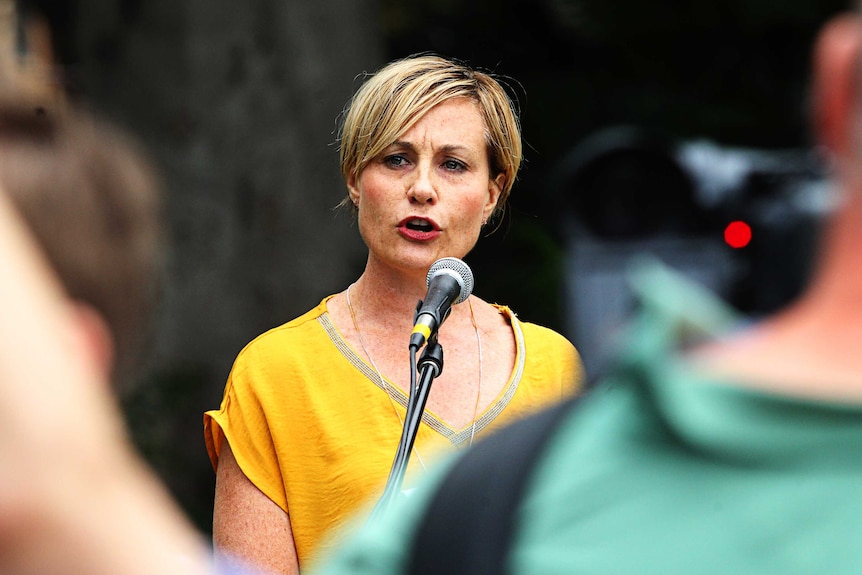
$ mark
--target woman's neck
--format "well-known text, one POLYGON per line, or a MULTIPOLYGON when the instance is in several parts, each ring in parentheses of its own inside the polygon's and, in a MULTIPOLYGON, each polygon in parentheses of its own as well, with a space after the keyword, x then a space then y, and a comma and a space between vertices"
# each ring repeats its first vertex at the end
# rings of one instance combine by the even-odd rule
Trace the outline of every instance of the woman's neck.
MULTIPOLYGON (((427 296, 426 272, 411 273, 388 269, 380 269, 370 265, 350 288, 351 301, 354 308, 360 310, 365 321, 371 321, 379 325, 395 328, 403 324, 412 326, 414 315, 418 302, 427 296)), ((463 319, 470 320, 465 306, 453 306, 451 316, 446 323, 459 323, 459 316, 464 315, 463 319)))

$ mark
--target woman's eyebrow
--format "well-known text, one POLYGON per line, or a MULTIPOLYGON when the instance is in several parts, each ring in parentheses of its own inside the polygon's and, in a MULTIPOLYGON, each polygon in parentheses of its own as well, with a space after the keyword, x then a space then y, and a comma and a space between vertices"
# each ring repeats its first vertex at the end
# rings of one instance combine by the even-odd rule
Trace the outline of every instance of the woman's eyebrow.
MULTIPOLYGON (((469 146, 457 144, 447 144, 439 148, 440 151, 447 152, 469 152, 470 150, 469 146)), ((387 146, 386 149, 395 148, 401 148, 406 149, 412 152, 416 152, 416 147, 413 143, 406 141, 398 140, 387 146)))

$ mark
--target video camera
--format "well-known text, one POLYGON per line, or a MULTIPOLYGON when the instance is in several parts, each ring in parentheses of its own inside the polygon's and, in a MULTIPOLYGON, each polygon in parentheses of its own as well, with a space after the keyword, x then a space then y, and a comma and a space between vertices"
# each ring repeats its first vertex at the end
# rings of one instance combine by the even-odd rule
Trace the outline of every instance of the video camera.
POLYGON ((825 177, 828 167, 816 149, 766 150, 723 147, 705 139, 672 143, 634 127, 615 127, 595 133, 574 147, 557 165, 551 184, 564 252, 563 294, 568 335, 583 354, 588 372, 601 372, 615 334, 630 314, 633 303, 626 282, 626 267, 635 255, 649 253, 720 296, 745 315, 758 316, 781 307, 798 295, 807 281, 822 219, 833 209, 837 196, 825 177))

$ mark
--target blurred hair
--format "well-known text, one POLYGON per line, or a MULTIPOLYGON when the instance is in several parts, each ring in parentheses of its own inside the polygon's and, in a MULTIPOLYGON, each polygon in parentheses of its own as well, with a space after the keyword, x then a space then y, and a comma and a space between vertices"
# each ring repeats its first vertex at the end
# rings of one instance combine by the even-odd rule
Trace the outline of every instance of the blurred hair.
POLYGON ((161 239, 159 189, 151 166, 131 139, 118 130, 81 111, 69 108, 49 110, 30 98, 0 98, 0 186, 21 213, 57 274, 70 298, 88 304, 103 316, 109 327, 115 346, 113 377, 116 384, 127 384, 138 364, 154 307, 160 269, 161 239))
MULTIPOLYGON (((464 97, 476 101, 484 121, 491 178, 504 174, 504 180, 495 214, 502 212, 522 162, 522 146, 519 120, 516 107, 499 80, 489 74, 475 70, 459 62, 434 55, 420 54, 391 62, 366 79, 349 103, 339 131, 341 173, 346 181, 351 174, 357 178, 369 162, 395 141, 433 107, 452 98, 464 97)), ((347 197, 341 205, 353 205, 347 197)))

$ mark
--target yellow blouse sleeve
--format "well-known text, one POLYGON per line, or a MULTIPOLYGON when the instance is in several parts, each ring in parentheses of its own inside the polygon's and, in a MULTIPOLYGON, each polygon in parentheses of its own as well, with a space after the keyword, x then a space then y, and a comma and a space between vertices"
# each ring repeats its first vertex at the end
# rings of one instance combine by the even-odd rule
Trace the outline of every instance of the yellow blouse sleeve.
POLYGON ((213 467, 217 469, 219 455, 225 438, 229 443, 233 454, 240 468, 253 484, 284 510, 288 512, 288 505, 272 435, 266 412, 259 397, 266 390, 259 387, 268 378, 256 377, 255 371, 263 368, 262 362, 250 361, 249 355, 254 355, 254 349, 246 349, 238 357, 228 378, 220 408, 204 413, 204 424, 206 445, 213 467))

